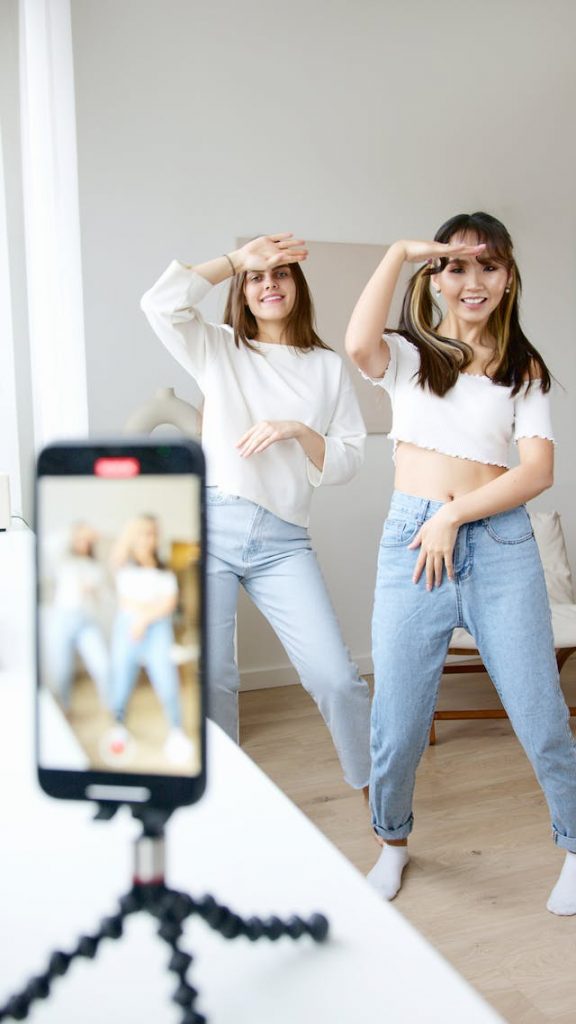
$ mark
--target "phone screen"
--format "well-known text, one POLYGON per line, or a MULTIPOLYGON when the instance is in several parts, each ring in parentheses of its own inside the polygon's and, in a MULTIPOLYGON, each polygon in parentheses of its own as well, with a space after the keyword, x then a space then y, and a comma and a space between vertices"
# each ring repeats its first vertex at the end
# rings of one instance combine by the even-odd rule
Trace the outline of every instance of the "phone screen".
POLYGON ((186 784, 204 777, 204 695, 202 653, 203 617, 203 519, 201 455, 197 446, 173 445, 53 446, 40 456, 37 484, 38 679, 37 750, 41 784, 56 796, 97 796, 103 782, 146 783, 145 791, 170 804, 188 803, 199 795, 199 787, 186 784))

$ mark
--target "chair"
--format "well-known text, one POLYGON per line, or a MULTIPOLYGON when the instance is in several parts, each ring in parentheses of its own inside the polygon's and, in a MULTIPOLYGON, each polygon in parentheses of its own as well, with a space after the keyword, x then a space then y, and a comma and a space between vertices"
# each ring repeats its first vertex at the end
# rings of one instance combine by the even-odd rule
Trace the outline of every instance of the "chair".
MULTIPOLYGON (((559 673, 567 660, 576 650, 576 595, 568 562, 564 537, 558 512, 532 512, 530 517, 543 564, 552 614, 552 623, 557 662, 559 673)), ((454 629, 449 649, 449 659, 444 668, 444 674, 488 673, 481 660, 473 637, 463 628, 454 629)), ((435 710, 430 735, 430 745, 436 744, 435 722, 443 720, 485 719, 508 718, 504 709, 467 709, 463 710, 435 710)), ((570 715, 576 717, 576 707, 569 707, 570 715)))

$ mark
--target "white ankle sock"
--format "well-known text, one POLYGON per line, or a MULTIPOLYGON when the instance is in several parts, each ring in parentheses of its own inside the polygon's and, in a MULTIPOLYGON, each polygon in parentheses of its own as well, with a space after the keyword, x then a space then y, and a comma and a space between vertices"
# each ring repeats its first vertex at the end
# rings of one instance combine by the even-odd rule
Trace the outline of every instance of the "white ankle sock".
POLYGON ((554 914, 566 916, 576 915, 576 853, 567 852, 564 864, 557 882, 547 902, 547 909, 554 914))
POLYGON ((368 883, 382 896, 388 900, 393 900, 402 885, 402 873, 409 860, 409 854, 406 846, 392 845, 385 843, 382 849, 378 860, 367 876, 368 883))

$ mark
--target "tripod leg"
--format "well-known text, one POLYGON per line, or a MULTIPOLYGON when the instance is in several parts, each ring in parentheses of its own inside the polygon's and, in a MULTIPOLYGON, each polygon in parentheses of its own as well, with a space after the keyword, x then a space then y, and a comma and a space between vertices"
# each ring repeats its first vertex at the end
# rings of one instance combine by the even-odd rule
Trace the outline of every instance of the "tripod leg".
POLYGON ((253 941, 264 938, 274 941, 283 936, 287 936, 295 940, 308 934, 314 941, 320 943, 327 939, 330 925, 324 915, 314 914, 307 920, 295 915, 286 921, 274 916, 267 918, 252 917, 245 920, 209 895, 202 898, 197 905, 197 913, 214 929, 218 931, 226 938, 235 938, 242 935, 253 941))
POLYGON ((79 957, 95 958, 101 941, 105 938, 118 939, 123 935, 124 918, 129 914, 141 908, 130 892, 120 902, 118 911, 113 915, 102 920, 98 931, 93 934, 81 936, 72 952, 55 951, 51 954, 47 968, 43 974, 33 977, 22 991, 12 996, 0 1010, 0 1021, 11 1019, 22 1020, 26 1018, 32 1005, 37 1001, 48 997, 55 979, 66 974, 73 961, 79 957))
POLYGON ((162 883, 136 885, 120 899, 117 913, 102 920, 97 932, 80 937, 74 949, 69 952, 55 951, 50 957, 47 969, 43 974, 33 977, 23 990, 10 998, 0 1010, 0 1022, 10 1019, 21 1020, 26 1018, 33 1003, 49 996, 54 979, 66 974, 72 963, 78 957, 94 958, 103 939, 119 939, 123 933, 125 919, 132 913, 147 911, 159 920, 158 934, 169 946, 173 952, 167 968, 178 978, 178 986, 172 999, 185 1011, 180 1024, 207 1024, 205 1017, 194 1008, 199 992, 188 982, 187 973, 193 961, 192 956, 180 948, 179 943, 183 930, 182 925, 188 917, 197 914, 224 937, 230 939, 243 936, 254 942, 263 937, 274 941, 285 935, 295 940, 307 934, 316 942, 322 942, 327 938, 329 927, 327 919, 322 914, 314 914, 307 920, 295 915, 286 921, 274 916, 264 919, 257 917, 245 919, 208 895, 198 901, 183 893, 169 889, 162 883))
POLYGON ((148 886, 146 908, 159 920, 158 935, 171 948, 172 954, 167 967, 177 977, 178 985, 172 998, 184 1011, 180 1024, 206 1024, 206 1017, 196 1010, 195 1005, 199 994, 197 989, 188 980, 188 971, 194 959, 190 954, 180 948, 179 941, 182 935, 184 921, 196 912, 196 905, 193 899, 185 894, 167 889, 164 885, 148 886))

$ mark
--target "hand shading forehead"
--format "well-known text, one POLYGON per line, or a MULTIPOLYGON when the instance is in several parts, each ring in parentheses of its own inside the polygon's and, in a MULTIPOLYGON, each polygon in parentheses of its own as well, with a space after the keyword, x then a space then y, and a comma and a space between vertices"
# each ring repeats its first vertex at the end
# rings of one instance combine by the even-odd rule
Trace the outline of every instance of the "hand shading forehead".
POLYGON ((449 240, 451 244, 463 244, 470 246, 485 244, 486 248, 476 256, 450 257, 447 265, 464 265, 473 260, 481 264, 496 264, 508 267, 512 259, 511 253, 505 251, 488 236, 474 230, 456 232, 449 240))

